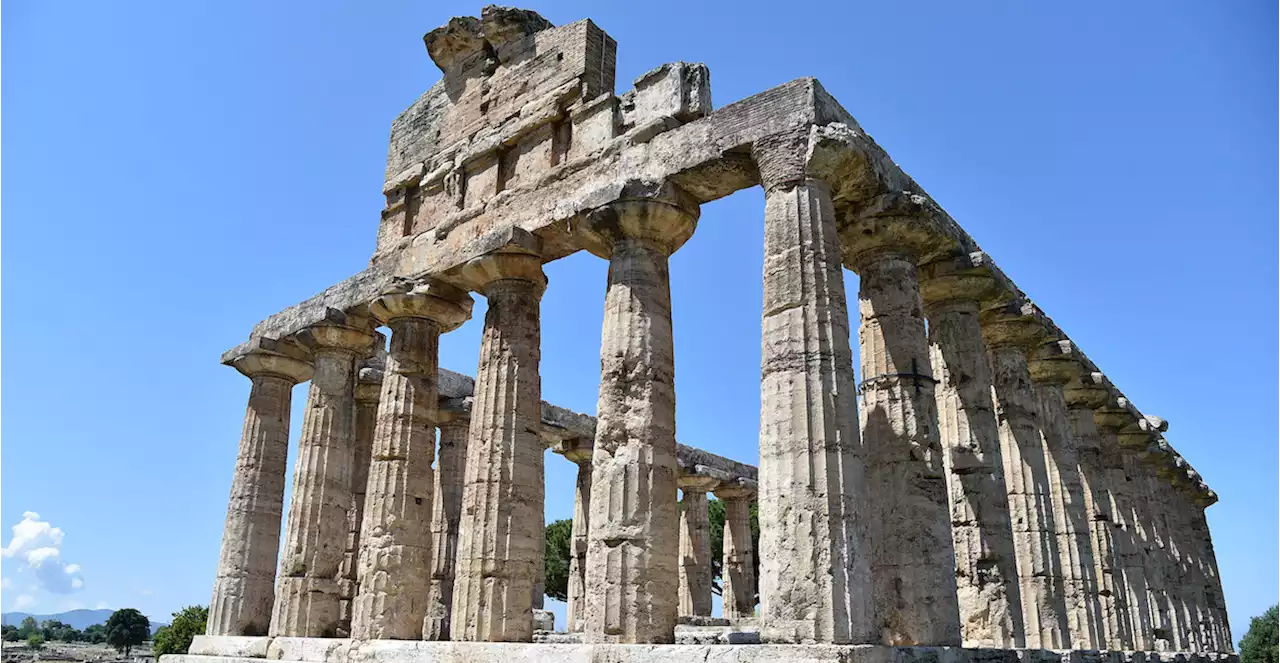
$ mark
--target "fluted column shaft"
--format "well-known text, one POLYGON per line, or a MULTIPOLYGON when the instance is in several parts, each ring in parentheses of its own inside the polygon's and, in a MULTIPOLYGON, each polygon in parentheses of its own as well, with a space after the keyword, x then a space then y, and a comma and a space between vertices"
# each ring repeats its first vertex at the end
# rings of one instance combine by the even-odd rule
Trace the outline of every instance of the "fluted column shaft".
POLYGON ((1197 550, 1202 560, 1203 572, 1206 580, 1205 591, 1207 602, 1206 611, 1210 624, 1210 639, 1215 652, 1233 652, 1234 648, 1216 556, 1203 506, 1199 506, 1191 510, 1189 531, 1197 544, 1197 550))
POLYGON ((985 342, 982 337, 976 300, 948 300, 928 306, 931 362, 936 380, 941 443, 945 454, 961 626, 965 646, 1012 648, 1024 645, 1024 625, 998 427, 991 392, 991 378, 985 342))
POLYGON ((882 249, 856 256, 855 265, 860 278, 861 422, 872 517, 872 567, 876 613, 883 643, 896 645, 960 645, 961 635, 948 491, 938 427, 938 418, 920 288, 914 260, 906 253, 882 249))
POLYGON ((1091 540, 1092 536, 1079 468, 1078 443, 1073 431, 1064 395, 1065 376, 1061 381, 1040 378, 1035 383, 1054 519, 1054 534, 1057 542, 1070 647, 1078 649, 1097 649, 1105 646, 1099 627, 1098 583, 1091 540))
POLYGON ((1141 541, 1135 532, 1135 495, 1125 461, 1126 452, 1120 447, 1115 431, 1100 426, 1101 442, 1101 459, 1107 473, 1107 480, 1112 492, 1114 524, 1114 539, 1119 574, 1127 601, 1125 618, 1133 650, 1153 651, 1155 646, 1141 541))
POLYGON ((459 524, 461 516, 465 466, 467 454, 469 417, 453 415, 438 423, 439 443, 431 532, 433 548, 431 586, 428 598, 428 608, 423 630, 423 639, 439 641, 449 640, 459 524))
POLYGON ((678 608, 678 572, 679 534, 676 499, 677 479, 675 424, 674 360, 668 256, 692 234, 697 211, 657 200, 638 200, 615 204, 603 213, 599 225, 610 241, 611 252, 601 345, 601 374, 591 490, 586 580, 586 637, 590 642, 672 643, 678 608))
POLYGON ((737 486, 716 488, 716 496, 724 503, 725 517, 723 540, 722 582, 723 616, 731 620, 746 619, 754 616, 756 585, 754 557, 755 553, 750 524, 750 506, 755 495, 755 490, 737 486))
POLYGON ((427 614, 432 552, 430 533, 433 515, 435 438, 434 427, 438 419, 438 346, 440 334, 458 326, 470 316, 471 299, 453 287, 432 283, 419 285, 411 291, 385 294, 372 302, 369 310, 392 330, 377 418, 368 483, 359 562, 359 591, 355 603, 352 636, 359 639, 421 639, 427 614))
POLYGON ((366 330, 336 325, 322 325, 306 329, 302 339, 314 349, 315 367, 302 428, 277 592, 270 631, 273 636, 336 637, 340 615, 339 568, 343 558, 351 499, 351 463, 354 441, 354 400, 356 361, 370 350, 375 337, 366 330))
POLYGON ((586 577, 592 474, 591 454, 587 453, 579 457, 571 458, 578 466, 575 490, 574 512, 572 524, 569 574, 567 592, 566 630, 570 632, 581 632, 585 625, 586 577))
POLYGON ((759 489, 760 557, 759 595, 762 632, 768 640, 834 643, 864 643, 874 641, 873 615, 864 468, 857 421, 857 405, 842 257, 829 184, 806 176, 803 168, 804 142, 793 145, 782 139, 757 144, 753 150, 765 188, 759 489))
POLYGON ((381 371, 370 368, 359 368, 355 397, 356 404, 355 425, 355 441, 352 460, 352 499, 349 513, 346 546, 340 570, 340 615, 338 631, 339 637, 349 637, 354 610, 354 602, 357 594, 360 540, 369 471, 372 453, 379 398, 381 391, 381 371))
POLYGON ((546 284, 537 255, 501 253, 487 255, 468 264, 488 302, 480 351, 467 454, 453 596, 451 634, 453 641, 529 642, 534 632, 532 599, 535 574, 543 574, 542 543, 544 539, 544 446, 538 435, 540 424, 540 300, 546 284))
POLYGON ((697 488, 685 486, 682 490, 683 496, 680 503, 679 580, 679 615, 711 616, 712 572, 710 532, 707 491, 697 488))
POLYGON ((1112 496, 1101 458, 1101 439, 1095 424, 1093 407, 1072 405, 1070 415, 1077 445, 1082 491, 1086 505, 1091 548, 1097 582, 1096 594, 1098 605, 1099 648, 1118 650, 1133 650, 1132 635, 1128 628, 1126 590, 1119 571, 1116 547, 1113 540, 1114 530, 1112 507, 1112 496))
POLYGON ((274 355, 252 353, 236 360, 233 365, 252 381, 228 505, 218 569, 206 629, 208 635, 256 636, 267 634, 271 618, 283 503, 288 445, 291 393, 293 385, 310 377, 311 367, 298 359, 274 355))
POLYGON ((1016 344, 997 344, 986 330, 991 351, 993 384, 1009 500, 1026 634, 1026 647, 1061 649, 1069 646, 1069 636, 1047 466, 1040 431, 1036 394, 1029 375, 1025 345, 1016 344))

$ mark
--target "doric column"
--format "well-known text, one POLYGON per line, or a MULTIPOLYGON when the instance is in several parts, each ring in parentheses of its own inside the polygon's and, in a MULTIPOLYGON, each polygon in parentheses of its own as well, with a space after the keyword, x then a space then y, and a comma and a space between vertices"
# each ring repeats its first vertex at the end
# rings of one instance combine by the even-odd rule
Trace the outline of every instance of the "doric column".
POLYGON ((769 137, 752 146, 765 194, 759 490, 760 556, 760 613, 762 634, 767 640, 784 642, 865 643, 874 640, 869 544, 864 479, 841 252, 829 184, 806 173, 807 135, 769 137))
POLYGON ((1149 566, 1159 575, 1161 592, 1160 597, 1164 621, 1164 651, 1184 652, 1191 651, 1188 640, 1189 624, 1183 607, 1181 586, 1186 578, 1182 573, 1170 526, 1169 508, 1175 497, 1173 488, 1167 478, 1161 475, 1161 465, 1166 453, 1157 440, 1148 445, 1145 453, 1140 454, 1144 461, 1143 477, 1146 484, 1147 501, 1152 533, 1149 566))
POLYGON ((699 208, 675 187, 665 184, 646 192, 643 186, 595 213, 591 223, 610 259, 601 346, 601 376, 594 448, 588 559, 585 633, 589 642, 662 643, 673 641, 678 607, 678 535, 674 368, 668 257, 692 235, 699 208))
POLYGON ((1096 582, 1095 593, 1099 638, 1098 649, 1133 650, 1133 642, 1127 617, 1127 599, 1114 540, 1113 498, 1102 456, 1101 437, 1095 424, 1094 410, 1103 406, 1109 398, 1107 383, 1102 373, 1092 372, 1079 374, 1067 386, 1064 393, 1072 426, 1072 434, 1077 443, 1078 466, 1089 529, 1089 535, 1096 582))
POLYGON ((535 574, 543 574, 542 545, 544 538, 544 446, 538 435, 540 424, 540 300, 547 284, 538 255, 514 253, 492 253, 470 261, 465 269, 476 288, 486 296, 488 307, 481 344, 467 453, 452 610, 451 638, 456 641, 528 642, 534 631, 532 597, 535 574))
POLYGON ((679 576, 679 616, 711 616, 712 580, 713 574, 707 492, 715 487, 718 482, 715 478, 695 475, 686 475, 679 478, 678 484, 682 492, 682 499, 680 503, 679 576))
POLYGON ((1028 369, 1027 353, 1042 341, 1043 329, 1031 313, 1030 305, 1013 305, 983 314, 983 333, 990 350, 995 401, 1010 508, 1026 634, 1026 646, 1030 648, 1063 649, 1070 646, 1048 471, 1040 430, 1040 420, 1036 395, 1028 369))
POLYGON ((354 601, 357 594, 360 540, 369 470, 371 460, 379 399, 382 387, 383 372, 381 366, 371 366, 369 361, 382 361, 377 359, 368 361, 359 369, 355 397, 356 408, 355 421, 355 443, 353 447, 351 489, 352 499, 348 519, 346 546, 340 568, 339 590, 340 594, 340 615, 338 633, 339 637, 349 637, 354 610, 354 601))
POLYGON ((313 349, 315 367, 303 420, 279 579, 270 633, 275 636, 336 637, 340 616, 339 571, 344 552, 351 497, 351 464, 354 441, 354 399, 357 360, 370 353, 376 337, 363 322, 349 321, 341 312, 331 312, 334 322, 312 326, 299 334, 299 340, 313 349))
POLYGON ((585 445, 563 451, 563 456, 577 465, 577 475, 570 547, 570 562, 567 595, 566 630, 570 632, 581 632, 585 625, 586 579, 589 523, 592 479, 592 448, 589 439, 585 445))
POLYGON ((1203 573, 1206 580, 1205 589, 1207 604, 1205 612, 1209 619, 1211 644, 1215 652, 1233 652, 1234 648, 1217 561, 1205 513, 1206 508, 1216 502, 1217 497, 1202 484, 1198 485, 1200 496, 1190 514, 1190 523, 1189 532, 1195 543, 1202 562, 1203 573))
POLYGON ((397 284, 396 290, 374 299, 369 310, 392 330, 375 431, 359 557, 359 586, 352 625, 352 637, 360 639, 421 639, 427 614, 431 567, 430 530, 433 518, 435 435, 438 401, 438 344, 440 334, 456 328, 470 316, 472 299, 459 289, 437 282, 397 284))
POLYGON ((267 343, 275 349, 262 348, 235 358, 230 364, 252 381, 230 494, 218 567, 206 629, 208 635, 260 636, 267 633, 271 618, 275 579, 275 566, 278 554, 288 446, 291 392, 294 385, 310 378, 312 370, 304 351, 287 344, 267 343))
POLYGON ((1075 649, 1098 649, 1105 646, 1099 627, 1098 585, 1091 541, 1091 531, 1079 466, 1078 447, 1064 393, 1065 386, 1083 371, 1075 349, 1068 339, 1046 343, 1035 350, 1029 362, 1030 375, 1035 386, 1045 460, 1047 467, 1054 526, 1067 620, 1070 646, 1075 649))
POLYGON ((1129 473, 1128 453, 1119 443, 1117 432, 1132 423, 1132 417, 1128 411, 1114 408, 1114 397, 1109 397, 1109 402, 1094 412, 1095 423, 1100 433, 1100 460, 1106 471, 1107 482, 1112 492, 1113 538, 1118 566, 1117 580, 1122 587, 1125 598, 1125 627, 1130 636, 1130 648, 1140 651, 1153 651, 1155 645, 1141 541, 1136 531, 1135 489, 1129 473))
POLYGON ((860 278, 861 421, 872 522, 872 568, 877 619, 884 644, 945 646, 962 644, 948 490, 938 426, 938 417, 922 300, 914 256, 906 249, 889 244, 858 252, 851 261, 860 278))
POLYGON ((724 503, 725 519, 723 536, 722 583, 723 615, 726 619, 735 620, 751 618, 755 613, 756 591, 754 560, 755 553, 750 526, 750 507, 755 498, 757 490, 754 482, 741 480, 731 483, 721 483, 715 490, 716 497, 724 503))
POLYGON ((469 432, 469 413, 463 410, 448 411, 441 407, 438 411, 439 444, 431 532, 433 550, 431 584, 428 600, 427 616, 423 628, 423 639, 436 641, 449 640, 459 523, 462 510, 463 484, 469 432))
POLYGON ((933 376, 938 380, 936 391, 941 443, 943 447, 954 545, 957 591, 964 646, 972 647, 1016 648, 1024 645, 1024 625, 998 427, 991 392, 991 372, 979 320, 979 300, 989 295, 995 280, 975 269, 984 257, 979 253, 933 263, 922 268, 922 294, 929 323, 928 328, 933 376))

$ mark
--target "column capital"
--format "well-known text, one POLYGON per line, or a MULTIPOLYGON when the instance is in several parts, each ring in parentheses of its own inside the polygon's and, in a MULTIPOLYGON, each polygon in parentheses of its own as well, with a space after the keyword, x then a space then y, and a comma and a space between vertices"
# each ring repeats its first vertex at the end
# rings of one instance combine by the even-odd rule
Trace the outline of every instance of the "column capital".
POLYGON ((1033 382, 1054 385, 1065 386, 1083 371, 1078 350, 1070 340, 1061 339, 1048 341, 1035 349, 1029 358, 1028 369, 1033 382))
POLYGON ((590 438, 574 437, 555 440, 549 447, 552 451, 579 465, 590 464, 592 459, 594 447, 594 440, 590 438))
POLYGON ((758 487, 755 482, 747 479, 738 479, 728 482, 723 482, 713 490, 716 498, 725 501, 745 500, 750 501, 755 499, 758 492, 758 487))
POLYGON ((462 277, 477 290, 484 294, 493 284, 504 281, 524 281, 536 287, 540 296, 547 284, 547 279, 542 269, 542 261, 539 255, 521 251, 506 251, 500 250, 471 259, 461 269, 462 277))
POLYGON ((1096 371, 1083 372, 1076 376, 1065 386, 1064 395, 1069 408, 1095 410, 1104 406, 1110 396, 1110 384, 1104 374, 1096 371))
POLYGON ((694 474, 683 474, 678 477, 677 482, 678 487, 683 491, 687 493, 704 493, 713 491, 720 483, 720 479, 710 476, 694 474))
POLYGON ((979 251, 940 259, 918 267, 922 299, 926 309, 930 314, 948 308, 976 309, 980 302, 991 299, 998 291, 998 282, 989 271, 990 259, 985 253, 979 251))
POLYGON ((251 352, 233 359, 231 365, 238 371, 251 379, 261 375, 271 375, 281 377, 295 384, 309 380, 313 373, 313 366, 309 362, 288 356, 263 352, 251 352))
POLYGON ((807 158, 810 141, 809 131, 805 128, 789 132, 765 136, 751 145, 752 158, 756 163, 762 187, 768 192, 779 188, 792 187, 805 182, 810 182, 829 189, 826 183, 811 176, 807 168, 807 158))
POLYGON ((346 351, 359 356, 369 355, 373 350, 378 336, 372 330, 336 324, 319 324, 308 327, 297 334, 298 342, 314 351, 319 350, 335 350, 346 351))
POLYGON ((634 181, 625 184, 618 199, 591 212, 582 230, 588 233, 606 255, 611 255, 617 243, 625 239, 642 241, 669 256, 681 247, 693 234, 700 214, 700 207, 695 199, 670 182, 652 182, 634 181))
POLYGON ((431 320, 440 325, 442 332, 452 331, 469 319, 474 301, 464 290, 435 280, 429 280, 415 283, 409 282, 397 283, 392 290, 375 299, 370 305, 370 313, 383 323, 402 318, 421 318, 431 320))
POLYGON ((1017 347, 1028 353, 1033 349, 1045 342, 1048 331, 1043 323, 1042 314, 1036 306, 1029 301, 1023 300, 1004 303, 992 308, 985 309, 980 316, 983 336, 989 348, 1017 347))
POLYGON ((371 367, 364 367, 359 370, 357 383, 355 391, 355 399, 358 404, 375 404, 379 401, 383 378, 383 370, 371 367))

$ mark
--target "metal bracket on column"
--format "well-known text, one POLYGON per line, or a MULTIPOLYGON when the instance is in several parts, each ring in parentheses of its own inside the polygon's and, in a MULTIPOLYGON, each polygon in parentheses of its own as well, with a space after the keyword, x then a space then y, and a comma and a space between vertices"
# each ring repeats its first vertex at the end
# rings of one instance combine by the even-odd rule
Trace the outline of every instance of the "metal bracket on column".
POLYGON ((921 374, 918 369, 918 362, 917 358, 912 358, 911 367, 911 372, 903 373, 883 373, 864 379, 858 384, 857 391, 860 394, 865 393, 865 388, 868 383, 874 382, 882 378, 890 377, 903 378, 912 378, 912 384, 917 395, 921 394, 922 386, 921 379, 936 385, 940 382, 930 375, 921 374))

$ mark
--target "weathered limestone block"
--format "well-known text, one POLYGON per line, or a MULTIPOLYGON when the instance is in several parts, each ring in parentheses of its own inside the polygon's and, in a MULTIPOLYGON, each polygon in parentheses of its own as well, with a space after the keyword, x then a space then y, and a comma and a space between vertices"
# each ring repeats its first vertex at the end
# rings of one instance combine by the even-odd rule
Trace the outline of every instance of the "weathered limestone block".
POLYGON ((807 134, 771 137, 757 142, 752 149, 766 197, 765 208, 759 494, 760 546, 760 613, 763 635, 770 641, 840 643, 873 641, 874 635, 866 501, 846 298, 835 215, 829 185, 806 174, 807 134))
POLYGON ((438 401, 438 346, 440 334, 456 328, 469 318, 472 302, 469 296, 453 287, 433 282, 418 284, 405 284, 375 300, 369 310, 392 330, 375 431, 359 557, 359 587, 352 625, 352 636, 359 639, 421 639, 427 613, 431 566, 430 530, 433 516, 435 435, 438 401))
POLYGON ((1009 500, 1026 634, 1026 646, 1056 649, 1069 648, 1069 634, 1058 544, 1055 529, 1049 475, 1040 427, 1039 409, 1027 362, 1027 352, 1041 343, 1043 331, 1037 320, 1025 315, 1025 311, 1015 306, 1013 310, 999 310, 983 317, 983 332, 990 350, 993 384, 1009 500))
POLYGON ((680 514, 679 555, 679 615, 710 616, 712 607, 712 575, 711 544, 707 492, 718 483, 717 479, 688 474, 678 480, 683 495, 679 507, 680 514))
POLYGON ((575 633, 580 632, 585 628, 586 580, 592 475, 592 448, 588 445, 580 445, 565 451, 563 455, 578 466, 575 493, 574 511, 571 536, 570 564, 567 593, 566 630, 575 633))
POLYGON ((280 353, 263 350, 242 355, 231 364, 252 382, 230 494, 219 562, 206 629, 207 635, 230 636, 259 636, 267 634, 274 599, 275 567, 279 546, 288 445, 291 393, 293 385, 311 378, 312 368, 300 348, 279 348, 280 353))
POLYGON ((1097 580, 1091 540, 1091 531, 1079 468, 1078 447, 1064 393, 1065 386, 1082 371, 1076 352, 1070 341, 1061 340, 1047 343, 1036 350, 1028 366, 1035 387, 1054 518, 1054 529, 1062 577, 1069 641, 1075 649, 1099 649, 1105 646, 1098 622, 1097 580))
POLYGON ((363 366, 359 368, 355 397, 355 443, 353 447, 352 470, 352 499, 349 513, 346 545, 340 570, 339 590, 340 594, 340 615, 338 631, 338 637, 349 637, 354 610, 354 601, 357 594, 360 540, 369 470, 371 462, 379 399, 381 393, 383 372, 380 368, 363 366))
POLYGON ((539 256, 522 253, 494 253, 467 264, 467 276, 487 298, 488 305, 481 345, 469 436, 457 554, 450 632, 453 641, 528 642, 533 634, 533 579, 543 571, 542 547, 544 539, 544 447, 538 435, 540 423, 540 300, 546 286, 539 256))
POLYGON ((1221 652, 1230 652, 1234 650, 1218 566, 1204 510, 1212 501, 1201 499, 1191 511, 1189 532, 1201 561, 1202 574, 1205 578, 1206 610, 1212 651, 1221 652))
POLYGON ((1106 379, 1100 372, 1090 372, 1078 376, 1067 386, 1064 394, 1068 405, 1073 435, 1077 442, 1078 467, 1089 527, 1090 544, 1095 570, 1099 648, 1115 650, 1133 650, 1132 638, 1127 617, 1127 600, 1114 540, 1113 496, 1108 483, 1107 471, 1102 462, 1101 438, 1094 420, 1094 410, 1103 406, 1109 397, 1106 379))
POLYGON ((853 259, 860 278, 861 420, 872 516, 872 567, 876 615, 883 643, 897 645, 960 645, 961 635, 948 491, 938 427, 938 417, 922 301, 914 258, 901 251, 879 248, 856 255, 853 259))
POLYGON ((585 635, 590 642, 645 643, 673 643, 678 607, 678 535, 674 365, 668 257, 693 234, 698 208, 684 203, 683 193, 665 185, 652 192, 599 210, 592 223, 611 253, 602 332, 600 392, 591 484, 585 635))
POLYGON ((431 585, 428 600, 427 616, 423 628, 423 638, 427 640, 449 640, 453 591, 459 526, 462 509, 463 486, 468 444, 469 417, 466 413, 452 412, 446 413, 442 408, 438 413, 439 444, 431 534, 433 547, 431 585))
POLYGON ((727 620, 740 620, 754 617, 756 584, 754 558, 755 554, 750 525, 750 507, 758 492, 754 482, 737 481, 723 483, 715 488, 716 497, 724 503, 725 517, 723 540, 722 581, 723 615, 727 620))
POLYGON ((1017 648, 1024 645, 1023 617, 999 435, 991 391, 991 379, 987 349, 981 333, 978 299, 990 293, 993 283, 989 276, 969 273, 970 255, 933 264, 922 267, 922 294, 929 323, 928 328, 933 375, 938 380, 936 391, 940 437, 945 454, 959 608, 964 646, 1017 648))
POLYGON ((284 636, 335 637, 340 619, 339 569, 343 559, 351 498, 351 465, 354 441, 354 395, 356 380, 356 361, 370 353, 376 337, 360 322, 360 328, 335 324, 314 325, 302 333, 300 340, 313 349, 315 367, 302 428, 281 566, 270 634, 284 636))

